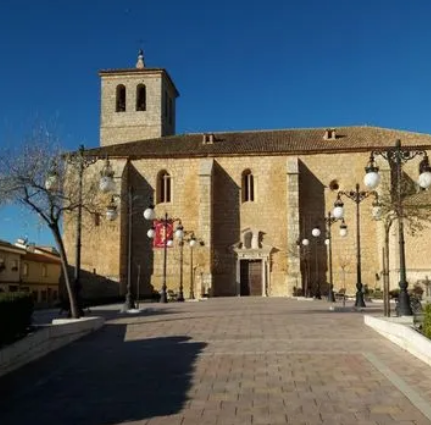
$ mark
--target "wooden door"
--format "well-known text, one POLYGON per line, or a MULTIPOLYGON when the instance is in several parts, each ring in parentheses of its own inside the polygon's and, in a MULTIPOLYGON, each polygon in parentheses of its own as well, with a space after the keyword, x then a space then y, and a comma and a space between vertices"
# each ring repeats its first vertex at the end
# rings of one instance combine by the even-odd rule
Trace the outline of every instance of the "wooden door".
POLYGON ((249 261, 247 260, 241 260, 240 263, 240 295, 242 296, 246 296, 250 295, 249 278, 249 261))
POLYGON ((262 260, 240 260, 240 296, 262 296, 262 260))
POLYGON ((262 260, 254 260, 249 262, 249 281, 250 295, 255 296, 262 296, 262 260))

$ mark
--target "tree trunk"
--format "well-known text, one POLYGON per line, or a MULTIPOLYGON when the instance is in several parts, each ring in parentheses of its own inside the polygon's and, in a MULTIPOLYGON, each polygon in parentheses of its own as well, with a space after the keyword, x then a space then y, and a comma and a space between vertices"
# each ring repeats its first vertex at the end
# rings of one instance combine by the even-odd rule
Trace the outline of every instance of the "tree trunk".
POLYGON ((68 269, 68 264, 67 257, 62 238, 59 228, 57 223, 52 223, 50 227, 53 234, 59 250, 61 263, 67 291, 68 295, 69 302, 70 314, 72 318, 80 318, 80 312, 77 304, 76 295, 74 289, 71 284, 68 269))

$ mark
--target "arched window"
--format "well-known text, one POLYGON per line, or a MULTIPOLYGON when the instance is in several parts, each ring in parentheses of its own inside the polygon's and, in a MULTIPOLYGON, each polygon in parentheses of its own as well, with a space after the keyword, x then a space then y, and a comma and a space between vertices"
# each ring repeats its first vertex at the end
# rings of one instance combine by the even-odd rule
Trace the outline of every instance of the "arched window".
POLYGON ((136 89, 136 111, 146 111, 146 86, 143 84, 139 84, 136 89))
POLYGON ((116 87, 116 112, 125 112, 126 110, 126 87, 121 84, 116 87))
POLYGON ((157 199, 158 203, 167 203, 171 202, 171 177, 169 173, 165 170, 159 172, 157 182, 157 199))
POLYGON ((252 173, 250 169, 243 171, 242 178, 242 201, 245 202, 252 202, 255 200, 254 191, 254 178, 252 173))

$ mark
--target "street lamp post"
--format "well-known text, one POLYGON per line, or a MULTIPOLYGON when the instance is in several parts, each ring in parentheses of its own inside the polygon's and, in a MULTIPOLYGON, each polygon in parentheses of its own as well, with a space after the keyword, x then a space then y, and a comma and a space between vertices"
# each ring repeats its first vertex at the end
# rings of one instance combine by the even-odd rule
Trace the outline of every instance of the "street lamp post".
POLYGON ((180 272, 179 291, 178 300, 179 302, 183 302, 185 301, 184 297, 183 282, 183 258, 184 244, 184 240, 180 240, 179 244, 180 248, 180 272))
POLYGON ((396 190, 395 209, 398 221, 399 255, 400 279, 399 283, 400 293, 398 299, 398 314, 401 316, 410 316, 413 314, 410 303, 410 298, 407 291, 408 285, 406 274, 406 269, 405 252, 403 200, 401 183, 402 177, 402 165, 419 155, 424 157, 419 166, 419 174, 418 182, 419 186, 425 189, 431 187, 431 170, 427 153, 423 150, 416 150, 402 149, 400 140, 397 140, 394 148, 382 151, 372 151, 370 157, 369 163, 365 169, 366 173, 364 180, 365 185, 372 189, 376 188, 380 182, 379 169, 375 164, 374 160, 375 156, 381 156, 391 165, 395 166, 396 174, 396 190))
MULTIPOLYGON (((325 239, 325 243, 328 247, 329 275, 328 302, 335 303, 335 297, 333 289, 334 288, 333 279, 333 275, 332 252, 332 232, 331 230, 332 224, 340 220, 332 215, 329 211, 327 217, 325 217, 325 221, 327 225, 327 238, 325 239)), ((345 223, 344 224, 344 219, 340 219, 342 220, 340 227, 340 236, 344 238, 347 234, 347 227, 345 223)))
POLYGON ((373 215, 377 214, 378 210, 378 205, 377 201, 378 199, 377 192, 373 191, 360 191, 359 184, 356 183, 355 190, 347 191, 339 191, 336 202, 334 203, 333 216, 336 218, 340 219, 344 217, 344 204, 341 200, 341 196, 345 196, 349 199, 355 202, 356 206, 356 268, 357 280, 356 287, 357 289, 356 294, 355 307, 366 307, 363 294, 363 288, 361 272, 361 249, 360 226, 360 203, 372 195, 376 198, 373 204, 373 215))
POLYGON ((193 261, 193 257, 194 247, 196 243, 196 239, 193 236, 189 243, 190 249, 190 282, 189 295, 189 299, 195 299, 194 284, 194 271, 193 266, 194 268, 193 261))
POLYGON ((133 216, 132 218, 133 210, 133 187, 129 185, 127 199, 128 197, 128 252, 127 275, 127 286, 125 302, 123 309, 125 311, 131 310, 135 308, 135 306, 132 291, 132 273, 133 241, 133 233, 132 229, 133 223, 133 216))
POLYGON ((318 253, 318 239, 321 234, 321 230, 317 225, 316 227, 312 229, 312 236, 316 239, 315 248, 315 286, 316 290, 314 295, 316 299, 322 299, 321 294, 320 283, 319 274, 318 253))
POLYGON ((310 295, 309 292, 309 262, 308 258, 309 254, 309 241, 306 237, 301 240, 299 238, 296 242, 299 248, 299 254, 300 262, 303 258, 302 267, 304 277, 303 288, 303 294, 306 298, 310 295))
MULTIPOLYGON (((172 246, 172 239, 169 238, 168 232, 168 228, 175 222, 179 223, 175 232, 175 236, 179 239, 182 239, 184 235, 182 226, 180 218, 169 218, 167 211, 162 218, 156 220, 156 217, 154 209, 154 205, 150 205, 144 212, 144 218, 147 220, 153 221, 155 220, 162 224, 163 228, 163 266, 162 289, 161 295, 160 302, 164 303, 168 303, 167 294, 167 250, 168 246, 172 246)), ((151 228, 147 233, 147 237, 153 238, 157 235, 154 228, 151 228)))
POLYGON ((80 315, 84 314, 83 310, 81 292, 82 288, 81 279, 81 260, 82 238, 82 224, 83 190, 83 178, 85 169, 96 162, 99 158, 87 157, 84 154, 85 150, 84 145, 80 144, 77 154, 71 155, 67 157, 67 162, 77 168, 78 174, 78 195, 77 208, 76 231, 75 258, 74 279, 73 283, 75 291, 78 310, 80 315))
MULTIPOLYGON (((125 301, 121 310, 124 312, 135 309, 134 297, 132 291, 132 269, 133 247, 133 219, 134 199, 135 199, 133 186, 132 188, 131 184, 128 188, 127 195, 128 223, 127 228, 127 275, 126 292, 125 301)), ((118 195, 113 195, 110 203, 107 208, 106 216, 109 221, 113 221, 118 217, 117 206, 115 203, 115 197, 122 197, 118 195)))
MULTIPOLYGON (((187 242, 189 246, 190 250, 190 282, 189 299, 195 299, 194 288, 194 280, 193 249, 196 244, 196 238, 193 231, 191 232, 184 232, 181 225, 182 235, 183 235, 180 239, 179 245, 180 247, 180 277, 179 292, 178 301, 185 301, 184 295, 183 274, 183 255, 184 243, 187 242), (190 235, 187 238, 186 235, 190 235)), ((201 240, 200 242, 202 245, 203 243, 201 240)))
MULTIPOLYGON (((121 310, 123 312, 131 311, 135 309, 134 297, 132 291, 132 270, 133 248, 133 215, 135 195, 133 186, 129 184, 127 190, 127 211, 128 217, 127 226, 127 277, 125 301, 121 310)), ((114 172, 110 164, 109 159, 106 159, 106 163, 100 173, 101 175, 99 188, 102 193, 111 193, 115 191, 114 172)), ((106 218, 110 221, 114 221, 118 216, 117 206, 115 202, 115 198, 123 199, 121 195, 113 194, 110 203, 107 208, 106 213, 106 218)))
POLYGON ((83 179, 84 167, 83 154, 84 146, 80 144, 79 154, 80 161, 78 163, 78 174, 79 178, 78 185, 78 201, 77 220, 76 243, 75 261, 74 278, 74 285, 76 294, 78 309, 82 316, 83 310, 81 295, 80 270, 81 268, 81 250, 82 244, 81 240, 82 230, 82 208, 83 186, 83 179))

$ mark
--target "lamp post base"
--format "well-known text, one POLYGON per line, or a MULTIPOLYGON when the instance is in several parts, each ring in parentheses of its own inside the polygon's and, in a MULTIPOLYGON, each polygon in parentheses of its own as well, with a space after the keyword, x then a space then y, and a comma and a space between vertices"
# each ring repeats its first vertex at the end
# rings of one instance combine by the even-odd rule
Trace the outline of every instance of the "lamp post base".
POLYGON ((135 304, 132 296, 128 293, 127 295, 126 293, 126 298, 122 308, 121 310, 122 312, 126 312, 129 310, 134 310, 135 308, 135 304))
POLYGON ((413 313, 410 302, 410 297, 406 289, 401 289, 398 298, 398 303, 396 308, 396 312, 398 316, 411 316, 414 314, 413 313))
POLYGON ((180 289, 179 294, 177 300, 179 302, 184 302, 185 300, 184 296, 183 291, 184 290, 180 289))
POLYGON ((362 290, 363 289, 359 290, 356 293, 355 307, 366 307, 366 306, 363 295, 362 290))
POLYGON ((315 299, 320 299, 318 300, 322 299, 320 288, 320 283, 317 283, 316 286, 315 299))
POLYGON ((335 297, 333 289, 333 285, 330 285, 329 287, 328 298, 327 296, 327 301, 331 303, 335 303, 335 297))
POLYGON ((163 303, 167 303, 168 301, 167 297, 167 293, 166 288, 163 288, 161 293, 160 302, 163 303))

